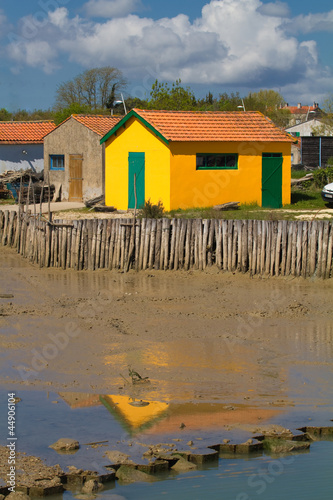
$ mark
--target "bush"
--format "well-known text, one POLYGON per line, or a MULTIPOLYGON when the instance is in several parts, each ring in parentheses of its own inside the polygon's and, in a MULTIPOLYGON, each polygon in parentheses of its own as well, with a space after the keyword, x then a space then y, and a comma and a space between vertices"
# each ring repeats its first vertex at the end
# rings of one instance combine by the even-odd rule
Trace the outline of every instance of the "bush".
POLYGON ((322 188, 327 184, 333 182, 333 157, 328 160, 328 165, 332 165, 332 166, 328 166, 325 168, 321 168, 313 172, 314 181, 316 186, 320 188, 322 188))
POLYGON ((140 213, 141 218, 162 218, 164 214, 164 208, 163 204, 159 199, 158 204, 152 204, 150 200, 150 199, 145 202, 144 206, 141 207, 141 215, 140 213))

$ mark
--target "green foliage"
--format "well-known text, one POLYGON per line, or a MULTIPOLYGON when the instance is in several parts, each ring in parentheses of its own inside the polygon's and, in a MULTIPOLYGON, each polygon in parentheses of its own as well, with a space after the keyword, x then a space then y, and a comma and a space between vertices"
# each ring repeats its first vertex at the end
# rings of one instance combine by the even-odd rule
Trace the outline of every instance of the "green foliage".
POLYGON ((29 121, 50 120, 54 120, 54 115, 53 111, 49 110, 37 110, 29 111, 20 109, 14 112, 9 112, 3 107, 0 111, 0 121, 29 121))
MULTIPOLYGON (((148 101, 135 97, 130 97, 124 100, 126 105, 127 111, 129 111, 134 108, 143 109, 147 109, 148 107, 148 101)), ((115 109, 122 109, 122 104, 120 104, 115 106, 115 109)))
POLYGON ((162 202, 158 200, 158 204, 152 204, 149 198, 145 203, 143 207, 141 208, 141 212, 140 217, 143 218, 162 218, 164 215, 164 207, 162 202))
POLYGON ((324 100, 322 108, 324 112, 330 115, 333 115, 333 94, 331 94, 324 100))
POLYGON ((91 110, 88 106, 77 103, 73 103, 68 107, 60 110, 55 113, 54 118, 56 125, 58 125, 61 123, 73 114, 89 114, 92 112, 91 110))
POLYGON ((196 105, 197 105, 195 97, 189 86, 185 88, 181 86, 181 79, 175 81, 171 87, 166 83, 161 83, 156 80, 152 87, 150 94, 150 99, 148 102, 148 109, 165 110, 191 110, 196 109, 196 105))
POLYGON ((281 108, 282 109, 278 109, 270 111, 266 113, 268 117, 272 120, 275 125, 282 128, 287 128, 290 122, 291 114, 290 110, 281 108))
POLYGON ((333 182, 333 159, 331 158, 327 161, 331 162, 328 164, 330 165, 325 168, 321 168, 313 172, 314 180, 315 185, 320 188, 322 188, 327 184, 333 182))
POLYGON ((283 97, 277 92, 271 89, 262 89, 258 92, 249 93, 247 97, 244 98, 244 103, 247 111, 253 110, 260 111, 265 114, 270 111, 278 110, 285 102, 283 97))
POLYGON ((0 121, 10 121, 12 117, 12 113, 8 112, 5 108, 1 108, 3 109, 0 109, 0 121))
POLYGON ((242 105, 242 100, 238 92, 234 93, 233 92, 229 95, 225 93, 219 95, 218 108, 221 111, 237 111, 239 110, 238 106, 242 105))
POLYGON ((285 103, 284 98, 277 92, 271 89, 265 89, 258 92, 250 93, 244 99, 246 111, 259 111, 270 118, 276 126, 283 128, 287 127, 289 124, 291 114, 288 109, 283 109, 282 107, 285 103))

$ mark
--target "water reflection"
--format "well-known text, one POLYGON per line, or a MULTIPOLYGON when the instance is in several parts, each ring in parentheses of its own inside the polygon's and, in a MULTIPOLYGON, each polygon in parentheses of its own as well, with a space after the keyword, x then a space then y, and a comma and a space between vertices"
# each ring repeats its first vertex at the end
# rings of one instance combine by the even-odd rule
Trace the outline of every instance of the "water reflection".
POLYGON ((279 414, 281 410, 256 408, 246 405, 237 405, 231 406, 215 403, 195 403, 188 401, 179 403, 151 400, 146 398, 141 399, 133 394, 129 395, 110 394, 106 395, 93 395, 78 393, 59 393, 60 397, 73 409, 104 405, 105 408, 115 420, 119 423, 129 436, 146 435, 175 435, 186 428, 185 432, 215 433, 219 432, 227 426, 238 424, 248 424, 261 425, 279 414))

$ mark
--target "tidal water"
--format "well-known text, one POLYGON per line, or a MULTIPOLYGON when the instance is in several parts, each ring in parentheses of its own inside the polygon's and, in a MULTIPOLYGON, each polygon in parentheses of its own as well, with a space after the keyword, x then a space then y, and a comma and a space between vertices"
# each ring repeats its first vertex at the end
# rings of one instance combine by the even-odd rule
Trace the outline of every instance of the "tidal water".
MULTIPOLYGON (((136 443, 175 442, 180 449, 190 439, 202 447, 218 443, 227 437, 242 442, 251 436, 250 432, 238 426, 217 425, 217 418, 228 411, 223 405, 196 405, 190 406, 188 402, 181 405, 150 403, 142 414, 136 406, 126 406, 122 397, 89 394, 34 391, 20 391, 15 394, 22 400, 16 404, 16 424, 17 450, 40 457, 51 466, 58 463, 66 470, 67 465, 103 472, 109 460, 104 456, 107 449, 128 450, 129 442, 133 451, 141 454, 145 450, 136 443), (76 438, 80 443, 80 449, 73 455, 58 454, 48 446, 62 437, 76 438), (172 425, 173 421, 182 418, 190 424, 182 430, 172 425), (89 442, 107 441, 96 448, 90 447, 89 442), (202 423, 193 429, 194 423, 202 419, 202 423), (213 424, 209 424, 209 408, 213 424)), ((168 472, 156 477, 157 482, 122 485, 117 482, 106 485, 104 490, 97 495, 96 499, 124 500, 159 499, 199 500, 203 499, 220 500, 280 499, 324 500, 333 498, 333 441, 318 441, 311 443, 310 451, 274 457, 267 454, 241 457, 221 457, 218 462, 191 472, 183 473, 168 472)), ((294 430, 303 425, 330 425, 331 408, 311 408, 307 407, 274 412, 268 419, 270 424, 281 424, 294 430)), ((7 433, 6 404, 7 393, 1 390, 0 444, 5 446, 7 433)), ((67 491, 62 495, 51 496, 50 500, 68 500, 79 497, 79 492, 67 491)), ((232 414, 237 415, 237 407, 232 414)))

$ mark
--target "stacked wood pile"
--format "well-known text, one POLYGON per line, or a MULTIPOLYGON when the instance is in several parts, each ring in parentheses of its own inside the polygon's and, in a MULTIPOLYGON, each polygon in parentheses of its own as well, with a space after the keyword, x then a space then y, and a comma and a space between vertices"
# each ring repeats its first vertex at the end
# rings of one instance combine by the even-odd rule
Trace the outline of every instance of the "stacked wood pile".
POLYGON ((18 201, 19 200, 23 203, 33 203, 48 202, 49 196, 51 200, 55 190, 53 185, 49 186, 46 182, 43 181, 43 174, 37 174, 31 171, 18 172, 8 171, 7 172, 0 174, 0 196, 3 198, 13 198, 18 201))
POLYGON ((328 278, 332 276, 333 226, 329 221, 277 221, 177 219, 144 219, 140 220, 104 219, 77 220, 70 223, 63 221, 48 222, 39 217, 34 217, 7 211, 0 213, 0 236, 2 244, 17 248, 18 253, 41 266, 67 268, 78 270, 112 269, 125 270, 134 269, 138 271, 148 269, 163 270, 194 269, 203 270, 214 265, 221 270, 233 272, 248 272, 252 275, 313 276, 328 278))

